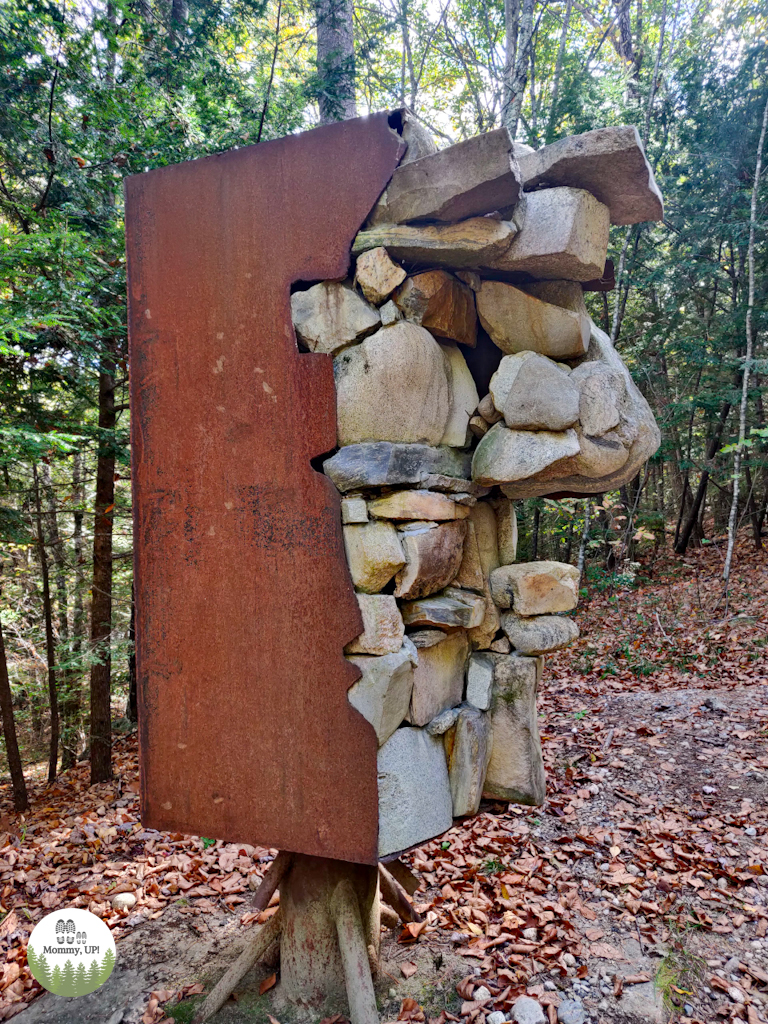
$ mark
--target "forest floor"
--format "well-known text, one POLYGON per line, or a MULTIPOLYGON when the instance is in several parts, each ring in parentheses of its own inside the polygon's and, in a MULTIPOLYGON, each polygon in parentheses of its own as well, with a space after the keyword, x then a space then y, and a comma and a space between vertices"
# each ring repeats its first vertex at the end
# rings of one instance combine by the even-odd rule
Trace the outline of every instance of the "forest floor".
MULTIPOLYGON (((673 561, 658 559, 631 585, 612 590, 607 579, 592 588, 578 615, 582 634, 576 648, 548 660, 540 698, 541 726, 548 779, 548 799, 541 809, 485 803, 480 814, 407 857, 423 882, 414 899, 426 922, 383 937, 382 1020, 485 1022, 487 1013, 507 1009, 525 991, 540 1002, 551 1020, 604 1022, 768 1020, 768 557, 745 544, 738 552, 727 619, 720 600, 721 553, 712 546, 673 561)), ((43 766, 31 773, 32 812, 21 821, 12 812, 7 784, 1 792, 0 865, 4 962, 0 984, 0 1021, 20 1014, 24 1024, 151 1024, 166 1018, 189 1022, 199 993, 221 974, 254 925, 249 896, 276 851, 146 830, 139 821, 136 742, 130 735, 116 742, 114 783, 90 787, 85 763, 46 786, 43 766), (73 1001, 41 992, 26 966, 26 941, 35 922, 57 906, 84 906, 105 919, 117 940, 118 964, 100 991, 73 1001), (129 911, 114 911, 110 900, 119 892, 132 892, 137 902, 129 911)), ((223 1024, 290 1019, 270 1002, 275 978, 267 968, 252 972, 214 1020, 223 1024)))

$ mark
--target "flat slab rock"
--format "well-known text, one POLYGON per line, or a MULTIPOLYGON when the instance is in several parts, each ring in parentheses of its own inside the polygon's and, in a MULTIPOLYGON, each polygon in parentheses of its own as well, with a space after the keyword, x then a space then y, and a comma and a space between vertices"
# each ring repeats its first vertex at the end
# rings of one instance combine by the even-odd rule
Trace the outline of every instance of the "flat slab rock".
POLYGON ((506 128, 500 128, 457 144, 400 167, 394 173, 385 191, 369 218, 369 225, 403 223, 422 220, 452 222, 514 206, 521 193, 519 170, 513 152, 513 143, 506 128))
POLYGON ((644 151, 638 130, 633 125, 602 128, 566 138, 534 152, 517 154, 525 191, 554 186, 571 186, 587 190, 609 209, 612 224, 627 225, 645 221, 659 221, 663 219, 663 199, 644 151))
POLYGON ((454 817, 470 816, 478 813, 491 751, 491 717, 474 707, 464 706, 459 709, 455 725, 445 735, 444 740, 447 756, 454 817))
POLYGON ((324 462, 323 469, 340 492, 346 492, 368 487, 416 485, 432 476, 454 478, 462 481, 462 490, 466 489, 463 485, 471 476, 471 454, 454 448, 393 442, 372 442, 355 444, 342 447, 336 454, 324 462))
POLYGON ((439 265, 457 269, 489 265, 504 255, 518 231, 516 223, 484 217, 473 217, 454 224, 436 225, 404 225, 384 224, 362 231, 356 236, 352 249, 353 255, 384 246, 393 258, 413 264, 439 265))
POLYGON ((397 729, 378 752, 379 827, 379 856, 383 857, 408 848, 446 832, 452 826, 452 805, 446 757, 442 738, 429 735, 426 730, 410 727, 397 729))
POLYGON ((485 614, 485 599, 475 594, 452 587, 447 587, 443 592, 426 598, 405 602, 401 606, 401 612, 406 625, 441 626, 452 629, 466 628, 471 629, 482 624, 485 614))

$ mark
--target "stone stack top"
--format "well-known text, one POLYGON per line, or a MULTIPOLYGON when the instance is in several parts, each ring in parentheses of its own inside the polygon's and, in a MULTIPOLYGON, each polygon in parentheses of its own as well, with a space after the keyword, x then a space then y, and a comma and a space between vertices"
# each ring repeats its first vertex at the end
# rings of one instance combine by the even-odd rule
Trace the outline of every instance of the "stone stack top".
POLYGON ((525 192, 556 186, 569 186, 587 190, 609 209, 611 224, 628 225, 645 221, 659 221, 663 219, 663 199, 644 151, 638 130, 633 125, 601 128, 560 140, 537 151, 517 155, 525 192))

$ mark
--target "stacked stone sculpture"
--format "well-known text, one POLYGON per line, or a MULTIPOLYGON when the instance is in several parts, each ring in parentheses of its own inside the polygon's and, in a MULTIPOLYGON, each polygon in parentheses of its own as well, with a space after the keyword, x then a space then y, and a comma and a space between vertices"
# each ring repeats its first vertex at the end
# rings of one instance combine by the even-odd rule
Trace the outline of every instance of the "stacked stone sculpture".
POLYGON ((292 294, 293 321, 300 348, 333 356, 336 387, 338 449, 322 466, 340 493, 344 543, 365 629, 344 651, 361 675, 348 692, 349 702, 372 724, 378 740, 379 854, 383 858, 445 832, 455 817, 476 814, 482 796, 537 805, 544 800, 545 784, 535 705, 545 656, 577 638, 578 573, 572 566, 553 562, 518 563, 515 499, 536 495, 599 493, 630 481, 660 442, 651 411, 605 333, 590 321, 582 287, 604 275, 609 226, 662 218, 662 202, 635 128, 619 127, 590 132, 535 151, 514 144, 503 128, 436 153, 423 139, 407 153, 353 245, 354 271, 345 281, 324 281, 292 294))

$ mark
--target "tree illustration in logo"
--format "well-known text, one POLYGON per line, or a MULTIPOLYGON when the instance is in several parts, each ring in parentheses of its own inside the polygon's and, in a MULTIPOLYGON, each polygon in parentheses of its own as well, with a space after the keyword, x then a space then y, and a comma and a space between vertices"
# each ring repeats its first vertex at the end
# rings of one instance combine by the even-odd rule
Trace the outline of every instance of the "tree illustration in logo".
POLYGON ((95 957, 91 962, 91 963, 88 973, 88 992, 95 991, 101 984, 101 968, 97 959, 95 957))
POLYGON ((56 994, 61 994, 61 983, 62 973, 60 965, 57 963, 54 968, 51 978, 50 991, 56 994))
POLYGON ((101 983, 103 984, 109 977, 114 967, 116 958, 114 952, 108 948, 105 953, 101 966, 100 973, 101 983))
POLYGON ((71 960, 67 959, 63 967, 60 989, 58 994, 63 996, 72 997, 78 994, 75 989, 75 970, 71 960))

